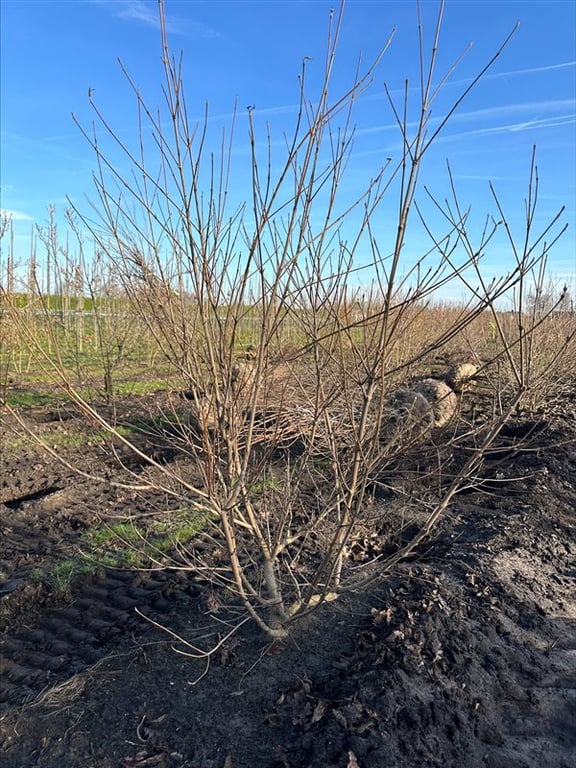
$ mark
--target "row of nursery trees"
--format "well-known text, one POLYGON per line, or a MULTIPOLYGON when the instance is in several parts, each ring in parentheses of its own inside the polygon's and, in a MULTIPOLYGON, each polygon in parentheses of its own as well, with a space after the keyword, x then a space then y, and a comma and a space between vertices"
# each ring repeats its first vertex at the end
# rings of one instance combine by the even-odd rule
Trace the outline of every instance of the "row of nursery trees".
MULTIPOLYGON (((169 439, 186 462, 159 464, 117 427, 72 379, 48 285, 30 284, 50 346, 37 337, 37 327, 14 298, 14 286, 2 289, 3 323, 9 322, 45 371, 89 418, 153 468, 154 486, 198 514, 203 526, 197 540, 173 556, 178 567, 187 568, 228 593, 242 611, 236 625, 252 618, 272 639, 285 637, 293 623, 325 602, 368 587, 418 547, 460 492, 481 482, 485 456, 507 421, 529 406, 567 386, 575 358, 574 316, 556 312, 569 300, 565 291, 546 303, 533 300, 547 291, 546 257, 564 230, 561 213, 537 225, 538 177, 534 155, 530 168, 523 230, 514 231, 494 189, 494 211, 479 236, 472 235, 468 213, 450 176, 452 199, 434 202, 444 221, 444 231, 433 232, 416 200, 427 154, 450 119, 508 43, 508 39, 433 125, 429 116, 447 77, 436 77, 438 42, 444 9, 441 2, 430 45, 419 18, 420 90, 416 120, 406 99, 399 104, 385 91, 401 140, 400 156, 373 175, 353 204, 340 198, 353 139, 352 118, 356 98, 367 89, 391 41, 345 92, 333 95, 331 82, 345 9, 331 15, 322 82, 313 96, 307 93, 307 60, 301 65, 298 113, 279 168, 270 135, 264 153, 252 113, 248 111, 251 189, 246 203, 230 211, 228 189, 233 164, 231 136, 225 136, 217 152, 208 148, 208 115, 202 126, 189 125, 181 61, 170 53, 163 5, 160 1, 164 110, 148 105, 126 72, 140 116, 133 151, 92 101, 95 130, 80 128, 95 156, 95 202, 90 217, 72 205, 69 220, 82 246, 84 236, 99 255, 98 269, 113 276, 117 299, 129 307, 141 339, 144 328, 166 370, 185 388, 189 411, 174 400, 169 439), (467 347, 489 394, 488 417, 477 421, 455 413, 441 429, 428 423, 421 395, 397 397, 411 375, 430 372, 430 364, 456 345, 467 347), (374 499, 391 467, 396 473, 416 453, 424 470, 406 481, 404 489, 376 504, 374 499), (482 259, 502 232, 507 241, 511 269, 495 278, 485 277, 482 259), (407 270, 403 247, 414 219, 428 231, 431 250, 407 270), (453 284, 467 287, 468 303, 446 312, 427 308, 433 297, 453 284), (375 224, 384 200, 395 194, 397 218, 386 244, 375 236, 375 224), (358 561, 351 555, 358 542, 380 536, 381 545, 358 561), (397 532, 411 517, 419 521, 418 531, 406 542, 397 532), (497 312, 501 298, 514 296, 513 313, 497 312), (371 282, 358 302, 349 286, 371 282), (490 345, 474 349, 473 339, 489 338, 490 345), (431 311, 439 312, 443 322, 429 323, 431 311), (115 161, 101 148, 114 143, 115 161), (222 554, 216 566, 210 555, 216 549, 222 554)), ((133 475, 134 487, 142 488, 142 477, 133 475)), ((45 237, 48 250, 60 247, 45 237)), ((83 293, 90 282, 82 272, 83 293)))

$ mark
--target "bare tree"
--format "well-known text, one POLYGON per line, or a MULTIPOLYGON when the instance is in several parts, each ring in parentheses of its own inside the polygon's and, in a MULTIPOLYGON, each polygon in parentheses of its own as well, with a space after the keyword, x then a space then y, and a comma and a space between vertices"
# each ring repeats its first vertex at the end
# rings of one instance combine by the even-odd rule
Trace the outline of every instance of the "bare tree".
MULTIPOLYGON (((208 146, 209 113, 199 126, 190 126, 180 60, 172 56, 167 39, 164 4, 160 2, 166 119, 147 105, 127 73, 138 109, 137 151, 116 133, 90 96, 98 129, 81 129, 96 157, 94 216, 74 211, 118 277, 131 310, 152 335, 170 367, 185 384, 187 404, 174 397, 169 438, 194 471, 155 462, 125 436, 72 386, 56 359, 47 360, 71 397, 94 421, 156 469, 157 486, 186 503, 202 519, 202 533, 175 556, 174 566, 190 569, 239 598, 245 612, 272 638, 284 638, 293 622, 327 600, 368 585, 416 549, 460 491, 476 482, 485 454, 529 390, 527 352, 539 321, 518 325, 511 336, 502 327, 496 303, 514 289, 524 296, 530 279, 544 265, 549 246, 537 248, 558 226, 558 216, 535 236, 532 200, 526 230, 526 245, 508 272, 489 282, 483 278, 482 257, 500 226, 509 231, 505 214, 474 243, 455 188, 453 204, 438 205, 446 219, 445 232, 433 232, 415 198, 425 156, 453 114, 503 50, 511 35, 434 125, 430 120, 432 106, 455 67, 437 77, 438 43, 444 8, 441 2, 429 52, 419 18, 420 95, 415 129, 408 117, 408 91, 400 104, 386 91, 402 142, 400 158, 379 168, 353 203, 341 199, 341 190, 352 151, 354 103, 369 86, 391 40, 346 92, 332 96, 331 81, 345 8, 331 16, 323 78, 314 97, 307 90, 308 61, 301 63, 299 109, 280 164, 269 132, 263 150, 253 110, 248 109, 251 184, 250 197, 236 209, 228 207, 229 190, 234 168, 234 122, 215 153, 208 146), (358 563, 351 554, 359 540, 397 530, 411 503, 407 497, 378 508, 372 497, 386 469, 425 441, 434 430, 457 418, 457 400, 450 386, 406 389, 405 380, 469 328, 485 310, 493 313, 501 349, 496 355, 514 374, 490 421, 467 428, 465 438, 474 446, 456 473, 434 493, 423 490, 416 504, 426 511, 418 532, 408 543, 391 548, 382 546, 358 563), (472 299, 446 327, 417 332, 428 301, 450 282, 464 281, 471 267, 481 287, 469 285, 472 299), (404 247, 412 215, 420 216, 430 235, 430 251, 405 270, 404 247), (397 194, 397 223, 392 242, 382 243, 374 231, 383 198, 397 194), (132 169, 121 173, 102 148, 97 130, 114 143, 132 169), (440 423, 437 411, 442 400, 450 412, 440 423), (224 554, 217 565, 208 554, 216 549, 224 554)), ((442 467, 461 435, 450 429, 433 449, 442 467)))

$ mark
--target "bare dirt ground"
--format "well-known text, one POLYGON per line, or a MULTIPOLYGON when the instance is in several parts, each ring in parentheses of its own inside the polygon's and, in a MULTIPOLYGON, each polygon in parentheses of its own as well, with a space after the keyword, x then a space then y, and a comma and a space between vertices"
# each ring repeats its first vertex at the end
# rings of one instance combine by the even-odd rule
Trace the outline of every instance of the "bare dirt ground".
MULTIPOLYGON (((207 590, 191 573, 168 570, 134 571, 104 567, 76 575, 67 589, 54 582, 54 566, 79 552, 91 527, 126 513, 152 514, 162 499, 94 484, 60 465, 56 460, 15 441, 5 416, 0 484, 1 544, 0 618, 2 622, 0 684, 0 744, 3 768, 326 768, 475 767, 504 768, 574 768, 576 764, 576 382, 573 392, 538 414, 523 414, 506 428, 493 455, 488 457, 481 486, 457 497, 428 545, 370 592, 326 606, 297 626, 285 648, 270 646, 249 623, 216 650, 209 662, 180 654, 187 648, 152 622, 209 648, 226 635, 232 608, 212 616, 207 611, 207 590), (535 436, 517 450, 518 440, 532 430, 535 436)), ((80 417, 37 407, 24 415, 37 432, 57 436, 80 428, 80 417)), ((55 437, 56 452, 119 476, 114 463, 97 444, 63 448, 55 437)))

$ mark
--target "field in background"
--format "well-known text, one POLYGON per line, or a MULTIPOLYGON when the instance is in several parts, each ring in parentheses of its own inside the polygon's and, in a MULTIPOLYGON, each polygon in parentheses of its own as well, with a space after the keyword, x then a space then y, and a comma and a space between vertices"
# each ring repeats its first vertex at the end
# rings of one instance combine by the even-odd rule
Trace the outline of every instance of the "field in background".
MULTIPOLYGON (((61 399, 66 393, 54 388, 55 379, 50 360, 57 357, 71 384, 89 399, 111 402, 115 397, 148 392, 161 388, 181 388, 187 386, 182 374, 166 360, 158 340, 128 297, 80 297, 76 294, 44 294, 31 293, 3 293, 0 299, 0 395, 13 405, 26 404, 26 391, 37 392, 39 398, 61 399)), ((432 340, 455 327, 468 308, 451 303, 431 301, 410 307, 409 317, 402 318, 406 330, 396 342, 389 367, 402 366, 403 361, 416 359, 432 340)), ((499 357, 502 348, 494 320, 487 310, 442 348, 441 357, 456 355, 461 359, 474 358, 487 362, 499 357)), ((576 328, 576 311, 567 308, 545 317, 533 343, 534 364, 540 369, 551 363, 560 345, 576 328)), ((306 308, 286 312, 271 350, 273 361, 277 363, 296 360, 310 354, 312 341, 302 333, 303 323, 295 320, 294 311, 304 315, 306 308)), ((334 348, 342 348, 344 356, 353 354, 349 337, 361 348, 369 340, 375 321, 362 319, 375 311, 373 306, 368 310, 355 302, 341 309, 343 326, 352 329, 333 338, 334 348)), ((238 360, 246 359, 257 343, 262 322, 258 307, 244 307, 232 353, 238 360)), ((515 338, 522 320, 515 311, 498 312, 503 332, 511 339, 515 338)), ((437 367, 437 360, 423 358, 416 371, 422 373, 437 367)), ((565 361, 560 367, 570 371, 573 351, 564 351, 565 361)), ((190 298, 188 308, 191 316, 197 312, 195 302, 190 298)), ((405 379, 416 372, 412 366, 401 373, 405 379)), ((229 308, 222 306, 221 311, 224 317, 229 308)))

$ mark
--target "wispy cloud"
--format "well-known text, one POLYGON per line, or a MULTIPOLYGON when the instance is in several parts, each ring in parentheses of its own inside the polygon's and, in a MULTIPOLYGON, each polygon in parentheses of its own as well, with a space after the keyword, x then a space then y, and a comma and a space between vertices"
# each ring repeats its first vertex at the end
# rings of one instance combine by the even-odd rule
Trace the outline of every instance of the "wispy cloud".
MULTIPOLYGON (((146 0, 92 0, 98 4, 108 6, 116 17, 125 20, 143 24, 156 29, 160 28, 160 22, 157 3, 146 0)), ((165 17, 167 33, 189 37, 204 38, 216 38, 221 37, 220 32, 213 27, 191 19, 187 19, 167 13, 165 17)))
POLYGON ((561 99, 559 100, 548 100, 532 102, 525 102, 485 108, 458 113, 458 111, 451 119, 452 122, 457 121, 466 121, 482 119, 496 119, 504 117, 508 115, 516 115, 534 113, 538 114, 570 110, 574 114, 576 107, 576 99, 561 99))
MULTIPOLYGON (((529 120, 514 122, 508 122, 467 130, 442 133, 433 140, 435 144, 459 141, 468 137, 472 137, 509 134, 531 130, 538 131, 576 124, 576 113, 571 113, 546 117, 536 117, 529 120)), ((355 158, 380 155, 384 152, 392 152, 401 149, 403 145, 401 141, 396 141, 376 148, 354 152, 355 158)), ((386 125, 375 128, 357 131, 358 134, 369 132, 390 130, 394 125, 386 125)), ((429 130, 439 123, 439 119, 429 121, 429 130)), ((406 126, 409 130, 416 127, 416 123, 411 123, 406 126)), ((453 116, 451 124, 456 120, 453 116)))
MULTIPOLYGON (((232 112, 216 114, 208 114, 209 121, 228 121, 235 119, 247 118, 250 112, 254 120, 258 120, 258 118, 266 118, 277 115, 285 115, 296 114, 301 106, 295 101, 294 103, 269 107, 260 108, 256 105, 239 106, 236 112, 232 112)), ((192 118, 191 122, 201 122, 205 119, 204 115, 192 118)))
MULTIPOLYGON (((556 72, 561 69, 574 69, 576 66, 576 61, 564 61, 557 64, 548 64, 543 67, 523 67, 520 69, 510 69, 505 72, 486 72, 482 77, 482 81, 493 80, 508 80, 514 77, 525 77, 528 75, 534 75, 541 74, 545 72, 556 72)), ((449 80, 446 85, 459 87, 469 85, 473 78, 469 77, 465 77, 457 80, 449 80)))
MULTIPOLYGON (((482 82, 491 81, 505 80, 517 77, 521 77, 550 72, 556 72, 560 70, 568 70, 576 68, 576 61, 569 61, 538 67, 532 67, 522 68, 515 70, 509 70, 502 72, 487 72, 481 77, 482 82)), ((473 80, 472 76, 467 78, 453 79, 449 78, 446 82, 443 89, 454 88, 452 87, 463 88, 471 84, 473 80)), ((378 101, 386 99, 385 94, 381 91, 368 94, 365 99, 378 101)), ((390 88, 390 95, 394 97, 403 97, 405 93, 405 88, 390 88)), ((409 93, 420 92, 420 86, 415 82, 411 82, 408 88, 409 93)))
POLYGON ((546 72, 576 67, 576 61, 571 61, 537 67, 532 67, 493 73, 488 73, 484 75, 484 79, 497 79, 514 77, 546 72))
POLYGON ((576 114, 568 114, 545 118, 536 118, 528 121, 498 125, 453 133, 437 137, 436 142, 442 141, 446 142, 471 136, 494 135, 519 132, 529 130, 539 130, 568 125, 572 125, 576 123, 576 114))
POLYGON ((8 219, 12 221, 34 221, 33 217, 19 210, 7 209, 2 208, 0 211, 0 217, 3 219, 8 219))
MULTIPOLYGON (((547 100, 504 105, 460 112, 456 112, 450 119, 450 126, 455 123, 480 121, 486 123, 492 122, 493 125, 480 128, 474 131, 464 132, 458 135, 476 135, 480 133, 497 133, 518 131, 530 128, 546 128, 572 124, 576 121, 576 99, 563 99, 561 100, 547 100), (518 118, 513 122, 502 123, 503 119, 510 121, 510 118, 518 118), (530 118, 526 120, 519 120, 524 115, 530 118), (560 114, 550 115, 555 112, 560 114)), ((397 123, 391 122, 356 130, 356 136, 361 136, 398 129, 397 123)), ((443 116, 431 117, 427 124, 430 130, 443 120, 443 116)), ((408 129, 416 127, 417 121, 410 121, 407 125, 408 129)))
MULTIPOLYGON (((576 61, 569 61, 537 67, 529 67, 499 72, 487 72, 482 77, 483 82, 491 81, 506 80, 551 72, 557 72, 560 70, 567 70, 576 68, 576 61)), ((469 77, 460 79, 449 79, 446 84, 446 87, 464 87, 469 85, 473 82, 473 78, 469 77)), ((418 86, 413 86, 416 91, 418 86)))

